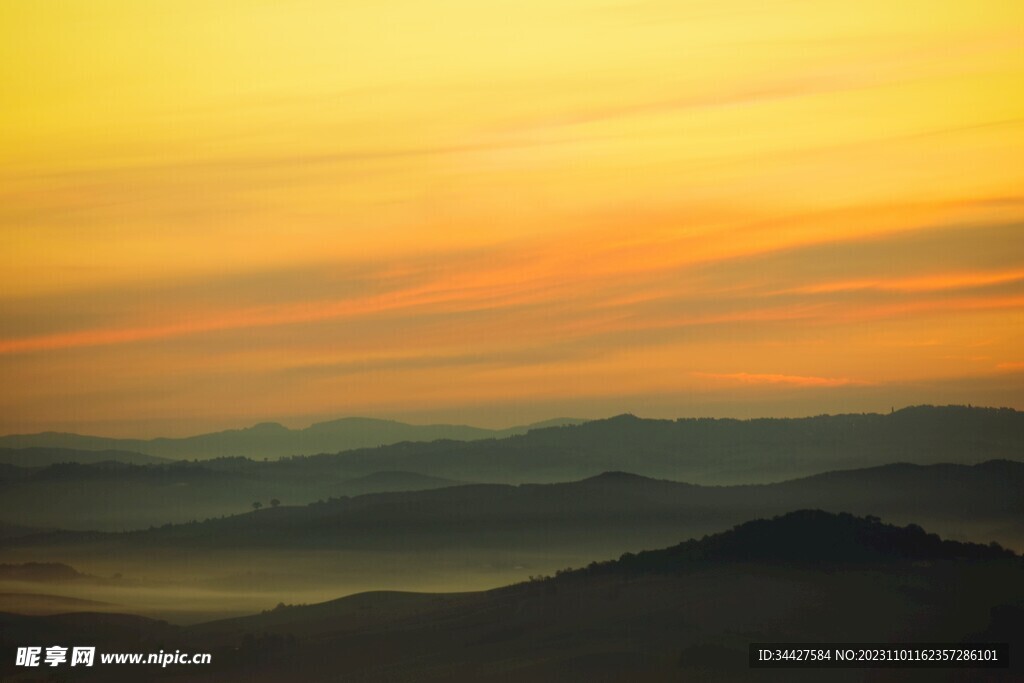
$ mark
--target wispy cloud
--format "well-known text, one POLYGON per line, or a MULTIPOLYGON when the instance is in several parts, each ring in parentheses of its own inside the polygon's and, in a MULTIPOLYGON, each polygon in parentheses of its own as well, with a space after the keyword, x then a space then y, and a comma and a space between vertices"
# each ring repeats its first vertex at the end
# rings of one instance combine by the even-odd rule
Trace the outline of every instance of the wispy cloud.
POLYGON ((783 385, 797 387, 824 387, 863 386, 871 383, 864 381, 845 378, 802 376, 767 373, 707 373, 699 372, 693 374, 698 377, 742 384, 763 385, 783 385))
POLYGON ((802 0, 771 6, 746 0, 720 2, 523 0, 496 12, 489 3, 405 3, 399 17, 388 3, 257 3, 242 27, 227 7, 193 0, 171 14, 143 3, 28 3, 0 22, 0 55, 11 67, 0 120, 0 379, 0 431, 17 420, 152 420, 174 413, 208 421, 216 414, 425 410, 509 401, 643 402, 643 397, 765 397, 799 394, 794 406, 832 395, 884 397, 896 385, 1012 397, 1024 299, 1023 110, 1017 93, 1021 75, 1017 6, 938 0, 922 22, 919 7, 879 0, 858 3, 855 21, 845 3, 802 0), (955 385, 949 377, 977 373, 984 364, 995 378, 989 383, 955 385))
POLYGON ((780 290, 779 294, 797 293, 810 294, 829 294, 839 292, 851 292, 869 290, 888 292, 928 292, 976 288, 999 284, 1021 282, 1024 278, 1024 270, 1013 270, 1001 272, 986 272, 968 273, 956 272, 907 277, 896 277, 885 279, 870 279, 839 281, 806 285, 788 290, 780 290))

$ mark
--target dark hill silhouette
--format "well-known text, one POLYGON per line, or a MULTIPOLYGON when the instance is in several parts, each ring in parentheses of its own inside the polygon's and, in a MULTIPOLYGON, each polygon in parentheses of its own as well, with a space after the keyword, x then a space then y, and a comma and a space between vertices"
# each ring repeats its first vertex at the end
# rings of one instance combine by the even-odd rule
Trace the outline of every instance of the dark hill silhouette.
POLYGON ((232 458, 209 463, 214 468, 263 472, 270 478, 330 474, 351 478, 383 471, 406 471, 445 479, 517 483, 575 480, 615 470, 704 484, 766 483, 838 469, 860 468, 897 462, 971 464, 997 458, 1017 459, 1024 450, 1024 413, 1008 409, 919 406, 884 414, 827 415, 793 419, 709 419, 650 420, 628 415, 562 426, 526 427, 497 431, 441 425, 413 426, 391 421, 348 418, 293 431, 272 423, 181 439, 123 440, 55 434, 0 437, 0 447, 44 446, 89 449, 125 449, 169 458, 210 459, 226 456, 246 456, 257 460, 287 455, 318 454, 265 463, 232 458))
MULTIPOLYGON (((575 425, 536 430, 510 438, 460 442, 405 443, 306 458, 302 466, 332 466, 355 475, 384 470, 408 471, 446 478, 507 483, 548 482, 579 479, 618 469, 646 476, 707 484, 766 483, 838 469, 860 468, 897 462, 932 464, 943 462, 970 464, 998 458, 1016 459, 1024 452, 1024 413, 1008 409, 922 406, 887 414, 841 415, 794 419, 702 419, 650 420, 627 415, 575 425)), ((295 461, 280 463, 281 470, 300 465, 295 461)))
POLYGON ((43 582, 51 582, 75 580, 89 578, 87 574, 82 574, 70 566, 62 563, 45 563, 30 562, 18 564, 0 564, 0 579, 43 582))
POLYGON ((844 513, 834 514, 819 510, 801 510, 772 518, 749 521, 724 532, 698 540, 691 540, 666 549, 624 555, 620 559, 567 574, 670 572, 691 568, 694 562, 743 562, 849 564, 906 561, 970 560, 982 561, 1016 558, 1015 553, 996 544, 985 545, 943 540, 936 534, 927 534, 918 524, 901 527, 883 523, 876 517, 863 518, 844 513))
MULTIPOLYGON (((747 668, 747 645, 753 642, 974 642, 981 636, 997 642, 1020 630, 1016 622, 1024 596, 1024 565, 1019 557, 993 548, 948 542, 915 527, 899 528, 874 519, 800 510, 774 519, 749 521, 723 533, 545 579, 482 592, 450 594, 371 592, 311 605, 278 607, 253 615, 181 627, 125 615, 82 614, 40 617, 0 614, 0 646, 8 649, 27 642, 88 642, 109 650, 211 652, 212 665, 187 669, 148 667, 147 679, 175 681, 456 681, 502 680, 514 683, 583 680, 604 682, 701 680, 706 681, 1006 681, 1019 680, 1021 670, 891 670, 769 672, 747 668)), ((75 673, 86 680, 136 681, 139 672, 128 667, 97 667, 75 673)), ((16 674, 11 657, 0 660, 0 676, 16 674)))
MULTIPOLYGON (((977 465, 898 465, 831 473, 778 484, 730 487, 707 487, 612 472, 577 482, 521 485, 479 484, 333 498, 303 506, 288 505, 194 523, 171 525, 135 533, 81 536, 91 541, 101 537, 124 549, 158 546, 293 548, 390 548, 411 551, 456 547, 504 547, 522 549, 572 548, 591 554, 677 542, 681 534, 699 535, 754 517, 764 517, 804 508, 881 515, 899 522, 927 524, 950 536, 996 540, 1010 547, 1024 548, 1024 462, 994 461, 977 465)), ((76 534, 65 532, 60 535, 6 540, 7 545, 34 543, 75 543, 76 534)))
MULTIPOLYGON (((78 642, 107 648, 111 651, 138 649, 142 651, 154 645, 159 651, 161 639, 173 637, 179 629, 165 622, 128 614, 92 612, 80 612, 47 616, 28 616, 0 612, 0 647, 12 653, 19 643, 39 642, 64 643, 78 642)), ((99 667, 100 671, 105 668, 109 677, 111 667, 99 667)), ((99 673, 96 679, 102 680, 105 674, 99 673)))
MULTIPOLYGON (((119 530, 229 515, 248 509, 254 501, 280 500, 291 505, 379 491, 418 490, 458 482, 527 483, 573 481, 612 471, 628 471, 642 476, 703 484, 747 484, 792 479, 838 469, 859 469, 899 462, 929 465, 939 463, 973 464, 992 458, 1015 458, 1024 452, 1024 413, 1003 409, 919 407, 884 415, 848 415, 776 420, 645 420, 628 415, 576 425, 535 429, 524 435, 474 441, 406 442, 366 449, 266 461, 235 457, 140 466, 99 463, 26 469, 0 463, 0 521, 29 526, 119 530), (405 478, 384 479, 380 472, 406 472, 405 478), (55 501, 53 505, 37 506, 39 500, 55 501)), ((899 478, 919 476, 908 466, 883 473, 876 492, 871 481, 862 481, 860 492, 845 478, 815 482, 816 491, 830 490, 836 501, 849 501, 854 512, 910 515, 950 495, 970 525, 975 518, 964 498, 974 489, 959 491, 954 469, 947 479, 933 475, 927 488, 900 490, 890 483, 899 478), (865 496, 879 500, 883 507, 864 506, 865 496)), ((758 504, 744 508, 752 514, 769 514, 800 506, 818 506, 822 498, 807 493, 804 484, 751 492, 758 504)), ((241 431, 262 444, 275 434, 332 433, 334 422, 291 431, 271 424, 241 431)), ((993 482, 1000 500, 1021 481, 1012 476, 993 482)), ((695 492, 695 505, 702 505, 707 492, 695 492)), ((717 521, 739 521, 732 513, 717 521)))

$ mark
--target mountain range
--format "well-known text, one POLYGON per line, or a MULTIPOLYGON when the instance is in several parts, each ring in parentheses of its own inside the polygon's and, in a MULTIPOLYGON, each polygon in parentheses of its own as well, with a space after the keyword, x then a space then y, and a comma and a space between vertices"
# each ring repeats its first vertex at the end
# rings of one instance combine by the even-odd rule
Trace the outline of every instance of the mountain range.
MULTIPOLYGON (((706 484, 767 483, 839 469, 851 469, 897 462, 970 464, 998 458, 1019 459, 1024 452, 1024 413, 1013 410, 959 406, 918 406, 883 414, 822 415, 816 417, 742 420, 701 418, 655 420, 626 415, 593 421, 557 420, 499 431, 449 425, 415 426, 389 421, 349 418, 294 431, 273 423, 180 439, 126 440, 51 433, 0 437, 0 449, 59 448, 78 450, 120 450, 164 458, 199 460, 212 469, 246 471, 253 477, 276 481, 325 478, 333 482, 383 471, 410 472, 451 480, 503 483, 529 483, 570 481, 617 469, 647 476, 706 484)), ((0 462, 25 465, 29 454, 17 452, 18 461, 0 451, 0 462)), ((78 462, 96 462, 96 456, 68 452, 63 456, 78 462)), ((39 465, 53 462, 53 457, 40 455, 39 465)))
MULTIPOLYGON (((924 473, 910 465, 971 465, 996 459, 1019 460, 1024 453, 1024 413, 1011 410, 947 406, 904 409, 885 415, 842 415, 797 419, 731 420, 650 420, 624 416, 579 424, 534 429, 525 434, 472 441, 407 442, 342 452, 266 460, 240 457, 134 464, 117 460, 118 452, 38 450, 34 455, 79 461, 28 467, 0 463, 0 519, 10 525, 88 530, 127 530, 234 515, 278 500, 284 508, 372 493, 392 492, 404 503, 420 505, 422 500, 478 496, 483 510, 532 490, 528 486, 510 494, 512 485, 579 481, 617 470, 668 482, 638 484, 637 511, 644 510, 666 490, 674 491, 670 508, 680 509, 684 502, 736 522, 736 512, 763 514, 783 512, 789 504, 892 515, 909 521, 921 511, 958 510, 962 526, 977 529, 978 512, 991 509, 990 501, 1024 499, 1024 489, 1010 462, 1001 466, 1011 471, 976 488, 969 481, 999 467, 991 464, 976 470, 952 467, 931 469, 926 483, 916 481, 924 473), (473 483, 492 485, 462 491, 404 496, 399 494, 473 483), (675 482, 731 487, 778 482, 776 488, 687 489, 675 482), (811 482, 782 483, 834 471, 811 482)), ((994 537, 1017 542, 1020 536, 1014 523, 1008 520, 994 537)), ((943 526, 943 531, 959 534, 961 530, 943 526)))
MULTIPOLYGON (((972 465, 892 465, 856 470, 831 472, 776 484, 708 487, 613 472, 574 482, 551 484, 480 484, 424 486, 424 490, 378 493, 331 498, 306 505, 284 505, 229 516, 124 533, 66 532, 0 540, 0 545, 102 543, 126 553, 153 547, 295 549, 366 549, 435 552, 446 548, 573 549, 583 554, 658 545, 677 540, 680 534, 699 535, 746 519, 805 508, 883 516, 897 522, 927 524, 948 536, 992 540, 1024 549, 1024 463, 1001 460, 972 465)), ((20 522, 54 526, 56 516, 20 522)), ((67 518, 95 513, 79 509, 69 509, 67 518)), ((382 479, 412 477, 387 472, 382 479)))
MULTIPOLYGON (((248 428, 227 430, 180 438, 133 439, 101 437, 59 432, 49 432, 0 436, 0 449, 64 449, 71 451, 125 451, 173 460, 241 456, 253 458, 276 458, 284 456, 333 452, 411 441, 433 441, 441 439, 464 441, 511 436, 546 427, 581 423, 581 420, 563 418, 504 429, 490 429, 461 425, 436 424, 432 425, 412 425, 392 420, 352 417, 317 423, 303 429, 291 429, 275 422, 261 423, 248 428)), ((13 462, 10 454, 0 450, 0 462, 13 462)), ((54 461, 40 453, 40 464, 54 461)))

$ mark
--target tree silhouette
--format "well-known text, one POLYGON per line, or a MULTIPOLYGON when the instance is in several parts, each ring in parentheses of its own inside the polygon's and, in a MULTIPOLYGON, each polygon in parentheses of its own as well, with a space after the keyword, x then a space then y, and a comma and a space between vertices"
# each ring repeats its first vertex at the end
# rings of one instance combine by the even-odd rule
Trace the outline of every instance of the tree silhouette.
POLYGON ((275 498, 270 500, 270 504, 272 508, 275 508, 279 506, 281 501, 275 498))
POLYGON ((258 501, 256 501, 251 504, 255 512, 262 508, 262 503, 258 501))

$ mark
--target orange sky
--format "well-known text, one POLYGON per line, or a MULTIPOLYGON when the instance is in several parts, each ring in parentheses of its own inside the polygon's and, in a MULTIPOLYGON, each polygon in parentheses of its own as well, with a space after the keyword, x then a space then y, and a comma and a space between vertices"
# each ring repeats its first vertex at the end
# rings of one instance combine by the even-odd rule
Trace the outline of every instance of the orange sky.
POLYGON ((554 0, 337 3, 321 0, 252 3, 77 1, 0 4, 0 396, 0 433, 54 429, 117 435, 183 434, 274 419, 293 425, 351 414, 501 426, 562 415, 794 415, 871 410, 924 402, 1024 406, 1024 5, 1018 2, 665 1, 606 2, 554 0))

